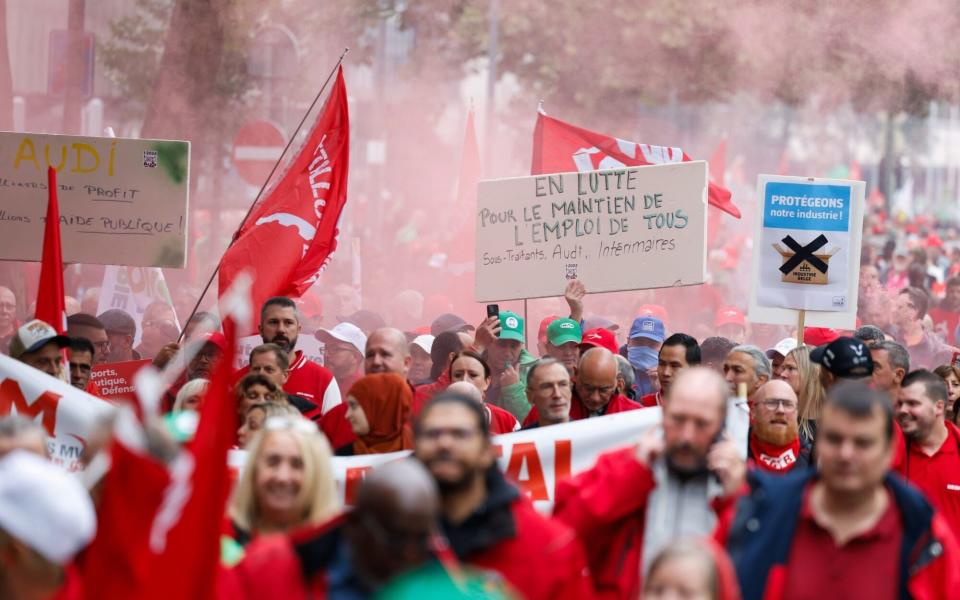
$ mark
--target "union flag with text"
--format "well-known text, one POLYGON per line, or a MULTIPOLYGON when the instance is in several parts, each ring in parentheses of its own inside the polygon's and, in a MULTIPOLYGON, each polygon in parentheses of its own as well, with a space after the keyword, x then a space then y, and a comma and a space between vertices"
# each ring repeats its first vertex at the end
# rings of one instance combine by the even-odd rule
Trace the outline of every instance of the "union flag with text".
MULTIPOLYGON (((551 117, 539 110, 534 132, 533 155, 531 174, 536 175, 552 173, 575 172, 690 161, 690 157, 681 148, 649 145, 629 141, 584 129, 551 117)), ((709 204, 737 218, 741 217, 740 210, 731 202, 731 191, 712 182, 708 189, 709 204)))
MULTIPOLYGON (((253 290, 253 306, 259 308, 268 297, 280 295, 296 298, 306 292, 315 282, 337 247, 338 222, 346 201, 349 158, 349 121, 346 89, 341 66, 330 94, 306 140, 277 183, 254 208, 221 260, 219 275, 219 289, 221 295, 228 290, 238 273, 246 269, 250 270, 256 283, 253 290)), ((256 314, 254 326, 260 320, 256 314)))

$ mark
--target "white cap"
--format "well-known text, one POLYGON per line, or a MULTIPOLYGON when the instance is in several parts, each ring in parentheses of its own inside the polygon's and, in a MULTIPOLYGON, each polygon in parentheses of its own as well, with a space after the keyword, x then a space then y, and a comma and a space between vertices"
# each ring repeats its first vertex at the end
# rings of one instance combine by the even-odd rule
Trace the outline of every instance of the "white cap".
POLYGON ((781 340, 772 348, 768 349, 766 352, 767 357, 772 358, 773 353, 777 353, 784 357, 797 347, 797 340, 793 337, 789 337, 781 340))
POLYGON ((0 459, 0 529, 36 551, 52 563, 64 565, 93 539, 96 529, 96 518, 94 508, 88 493, 76 478, 33 453, 17 450, 0 459))
POLYGON ((412 345, 416 345, 423 349, 427 354, 431 354, 431 349, 435 338, 433 335, 424 334, 416 337, 411 343, 412 345))
POLYGON ((315 337, 322 342, 327 342, 331 338, 350 344, 357 349, 361 356, 365 354, 367 338, 361 329, 352 323, 346 322, 342 322, 331 329, 318 329, 315 333, 315 337))
POLYGON ((42 320, 34 319, 24 324, 18 328, 15 335, 10 340, 9 355, 13 358, 19 359, 23 354, 34 352, 51 342, 56 342, 60 348, 70 347, 70 338, 58 334, 52 326, 42 320))

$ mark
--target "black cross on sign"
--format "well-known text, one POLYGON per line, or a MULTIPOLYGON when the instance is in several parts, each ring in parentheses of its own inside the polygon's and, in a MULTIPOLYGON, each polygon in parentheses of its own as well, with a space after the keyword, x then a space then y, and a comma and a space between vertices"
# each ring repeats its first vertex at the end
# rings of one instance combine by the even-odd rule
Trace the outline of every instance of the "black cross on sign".
POLYGON ((828 243, 828 239, 822 234, 821 234, 806 246, 802 246, 789 235, 783 238, 782 241, 788 248, 794 251, 794 256, 787 261, 780 267, 780 271, 784 274, 788 274, 805 261, 825 275, 828 269, 828 264, 813 254, 828 243))

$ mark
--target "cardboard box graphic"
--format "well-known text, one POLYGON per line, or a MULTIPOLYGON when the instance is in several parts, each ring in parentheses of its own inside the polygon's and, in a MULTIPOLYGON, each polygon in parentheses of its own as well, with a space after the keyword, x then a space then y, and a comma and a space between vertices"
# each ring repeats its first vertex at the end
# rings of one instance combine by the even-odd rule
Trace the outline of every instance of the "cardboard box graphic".
MULTIPOLYGON (((798 264, 793 269, 786 273, 781 273, 781 281, 789 283, 822 285, 826 285, 829 281, 828 272, 822 271, 805 259, 798 264)), ((784 264, 794 258, 795 252, 784 248, 778 244, 774 244, 773 247, 781 256, 784 264)), ((813 253, 815 257, 821 260, 829 266, 829 259, 839 251, 839 247, 834 247, 829 253, 813 253)))

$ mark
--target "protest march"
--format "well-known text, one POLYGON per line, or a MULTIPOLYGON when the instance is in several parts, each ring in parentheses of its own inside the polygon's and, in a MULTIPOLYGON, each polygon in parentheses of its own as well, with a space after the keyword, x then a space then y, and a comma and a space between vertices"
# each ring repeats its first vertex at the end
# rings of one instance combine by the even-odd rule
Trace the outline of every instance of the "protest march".
POLYGON ((190 0, 0 2, 0 474, 0 600, 467 599, 926 600, 960 598, 960 152, 960 71, 954 48, 960 13, 944 0, 895 5, 857 1, 832 8, 658 1, 631 6, 491 0, 219 2, 190 0))

